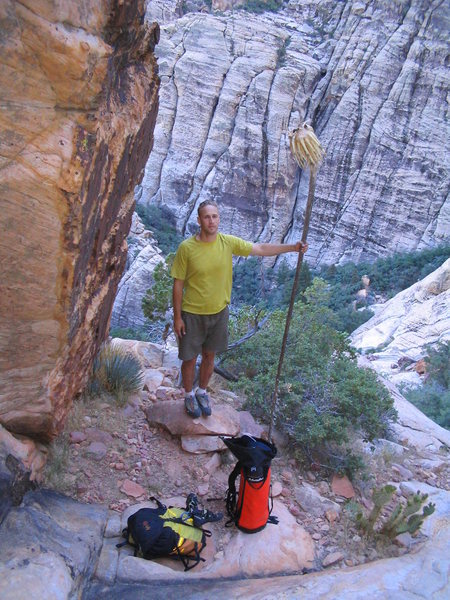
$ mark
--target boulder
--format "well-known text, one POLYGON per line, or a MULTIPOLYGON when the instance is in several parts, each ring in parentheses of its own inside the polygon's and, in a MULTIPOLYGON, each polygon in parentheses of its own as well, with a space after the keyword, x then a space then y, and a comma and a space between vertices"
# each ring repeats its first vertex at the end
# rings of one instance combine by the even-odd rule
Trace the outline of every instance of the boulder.
POLYGON ((0 463, 4 464, 8 455, 11 455, 20 462, 24 469, 28 471, 30 481, 40 482, 43 475, 43 470, 47 460, 48 452, 48 448, 43 444, 20 435, 14 435, 0 425, 0 463))
POLYGON ((163 358, 163 349, 160 345, 149 342, 144 342, 118 338, 113 338, 112 345, 119 347, 128 352, 133 353, 140 359, 143 369, 157 369, 162 366, 163 358))
POLYGON ((183 401, 167 401, 154 404, 145 410, 146 417, 150 425, 162 425, 173 435, 210 435, 214 436, 223 435, 237 435, 240 429, 239 416, 238 412, 231 407, 227 405, 213 405, 213 411, 211 416, 206 418, 202 416, 194 419, 188 416, 185 410, 183 401))
POLYGON ((187 452, 195 454, 201 454, 221 451, 225 451, 227 448, 220 438, 216 436, 204 436, 200 435, 194 436, 181 436, 181 447, 187 452))
POLYGON ((256 422, 254 418, 249 411, 239 411, 240 427, 240 431, 241 435, 247 434, 254 437, 261 437, 264 431, 264 427, 256 422))
POLYGON ((334 474, 332 478, 331 487, 332 492, 337 495, 349 499, 355 496, 355 492, 353 486, 347 476, 341 476, 334 474))
POLYGON ((147 368, 144 373, 143 389, 151 393, 155 392, 158 387, 162 384, 164 377, 163 373, 157 369, 147 368))
POLYGON ((338 515, 342 509, 339 504, 321 496, 315 487, 303 481, 302 485, 295 487, 295 497, 298 503, 305 512, 314 516, 319 517, 324 516, 327 511, 332 510, 338 515))

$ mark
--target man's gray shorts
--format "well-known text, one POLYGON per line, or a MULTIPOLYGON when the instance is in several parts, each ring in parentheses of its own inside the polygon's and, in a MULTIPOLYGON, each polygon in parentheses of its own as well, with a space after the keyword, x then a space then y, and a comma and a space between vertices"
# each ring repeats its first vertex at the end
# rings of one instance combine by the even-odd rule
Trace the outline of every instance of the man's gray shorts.
POLYGON ((219 352, 226 350, 228 346, 228 327, 229 311, 228 306, 220 312, 212 315, 200 315, 189 313, 182 311, 182 318, 185 324, 186 332, 184 336, 178 339, 179 345, 179 358, 184 361, 193 359, 200 354, 204 350, 219 352))

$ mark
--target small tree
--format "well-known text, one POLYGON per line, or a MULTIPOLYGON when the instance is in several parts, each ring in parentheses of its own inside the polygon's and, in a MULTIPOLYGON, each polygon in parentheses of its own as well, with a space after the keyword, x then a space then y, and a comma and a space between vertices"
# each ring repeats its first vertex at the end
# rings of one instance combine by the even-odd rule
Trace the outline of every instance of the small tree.
POLYGON ((164 323, 162 335, 164 342, 169 334, 172 321, 172 317, 170 312, 172 301, 172 284, 173 280, 170 274, 170 270, 174 260, 175 254, 171 253, 166 257, 165 262, 160 262, 155 268, 153 275, 154 282, 151 288, 148 289, 142 301, 142 307, 144 315, 151 323, 164 323))
MULTIPOLYGON (((294 307, 291 328, 293 332, 287 345, 284 368, 279 387, 279 396, 275 418, 278 427, 288 433, 294 443, 310 455, 328 443, 342 444, 348 440, 351 431, 359 430, 366 439, 372 439, 385 433, 390 418, 395 418, 393 402, 386 388, 378 382, 375 372, 357 367, 355 354, 345 335, 336 330, 336 315, 328 306, 330 289, 324 281, 316 278, 305 293, 306 303, 297 302, 294 307)), ((275 311, 259 334, 226 358, 226 367, 239 376, 238 388, 243 390, 252 409, 265 418, 270 415, 271 407, 270 395, 285 316, 285 311, 275 311)))

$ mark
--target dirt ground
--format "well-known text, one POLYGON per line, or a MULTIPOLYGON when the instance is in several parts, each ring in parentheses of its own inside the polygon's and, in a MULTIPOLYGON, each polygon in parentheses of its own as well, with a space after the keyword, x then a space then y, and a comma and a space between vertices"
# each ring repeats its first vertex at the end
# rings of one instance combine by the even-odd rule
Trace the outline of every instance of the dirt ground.
MULTIPOLYGON (((190 454, 181 448, 180 440, 161 428, 148 425, 143 409, 151 401, 141 394, 124 407, 118 407, 113 398, 91 398, 77 401, 69 417, 65 432, 54 445, 46 472, 44 485, 62 492, 82 502, 104 504, 114 511, 121 512, 129 506, 148 499, 152 496, 162 499, 178 496, 186 497, 189 492, 195 492, 204 506, 215 512, 224 512, 228 477, 236 460, 229 452, 220 453, 220 460, 211 458, 212 454, 190 454)), ((344 566, 356 565, 381 557, 402 555, 421 542, 421 534, 404 542, 398 541, 388 543, 365 537, 355 525, 354 515, 358 503, 370 509, 370 488, 392 481, 401 481, 402 474, 391 467, 400 459, 385 454, 370 462, 372 474, 369 478, 354 482, 355 496, 351 501, 332 493, 329 473, 305 471, 286 447, 279 447, 279 452, 272 465, 272 482, 282 492, 279 496, 297 520, 311 535, 315 542, 318 567, 325 566, 327 556, 333 558, 329 565, 344 566), (339 515, 332 513, 315 517, 304 511, 297 501, 295 491, 304 481, 313 486, 325 497, 339 503, 342 509, 339 515)), ((431 482, 436 487, 448 487, 448 473, 432 473, 420 467, 421 456, 408 454, 405 467, 412 473, 414 479, 431 482)), ((217 540, 216 547, 221 548, 221 539, 225 538, 225 518, 211 527, 217 540)))

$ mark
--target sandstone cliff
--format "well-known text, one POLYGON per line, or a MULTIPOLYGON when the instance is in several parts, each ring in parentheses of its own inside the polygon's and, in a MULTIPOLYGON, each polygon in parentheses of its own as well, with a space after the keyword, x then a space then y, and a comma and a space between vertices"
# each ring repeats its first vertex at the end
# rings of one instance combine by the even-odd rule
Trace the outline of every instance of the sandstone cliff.
MULTIPOLYGON (((190 12, 181 17, 181 3, 177 0, 156 0, 148 6, 148 19, 158 18, 164 24, 157 52, 161 77, 160 109, 155 132, 155 149, 147 165, 141 202, 167 204, 177 216, 179 229, 187 233, 195 222, 195 207, 201 201, 214 197, 222 206, 222 229, 256 241, 291 241, 300 237, 309 176, 297 168, 288 148, 287 132, 309 118, 328 153, 318 176, 315 207, 310 230, 310 264, 374 258, 398 251, 418 249, 442 243, 449 236, 448 167, 446 147, 449 134, 446 97, 449 79, 445 64, 448 47, 448 4, 434 0, 369 1, 289 0, 278 13, 252 14, 243 10, 221 13, 190 12)), ((236 3, 225 2, 212 5, 222 9, 236 3)))
POLYGON ((60 430, 73 396, 83 388, 95 353, 105 337, 115 293, 126 261, 126 241, 134 205, 133 188, 140 181, 153 141, 153 130, 157 111, 159 82, 153 49, 159 38, 159 26, 144 23, 144 0, 114 0, 20 1, 6 0, 0 4, 1 41, 0 50, 0 95, 3 110, 0 119, 1 210, 0 215, 2 270, 0 297, 1 318, 0 325, 0 421, 8 430, 48 440, 60 430))

